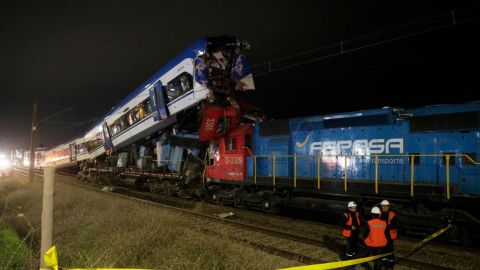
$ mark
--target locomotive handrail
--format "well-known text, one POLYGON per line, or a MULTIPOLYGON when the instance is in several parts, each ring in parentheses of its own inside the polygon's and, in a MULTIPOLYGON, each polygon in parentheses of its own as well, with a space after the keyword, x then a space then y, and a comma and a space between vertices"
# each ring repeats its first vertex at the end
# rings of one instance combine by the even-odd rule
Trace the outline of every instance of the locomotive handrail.
POLYGON ((297 183, 297 157, 306 157, 310 158, 317 157, 317 172, 318 190, 321 186, 321 171, 320 160, 324 157, 344 157, 345 161, 345 170, 344 179, 345 191, 347 191, 347 163, 349 157, 375 157, 375 193, 378 194, 378 157, 403 157, 405 158, 410 157, 411 163, 411 197, 414 197, 414 165, 415 157, 446 157, 446 191, 447 199, 450 199, 450 157, 465 157, 475 165, 479 165, 480 163, 475 161, 469 156, 465 154, 419 154, 401 155, 390 155, 262 155, 252 156, 254 160, 254 180, 257 185, 257 158, 272 158, 273 162, 273 170, 272 174, 273 186, 276 186, 276 158, 286 157, 287 158, 294 158, 294 186, 296 189, 297 183))

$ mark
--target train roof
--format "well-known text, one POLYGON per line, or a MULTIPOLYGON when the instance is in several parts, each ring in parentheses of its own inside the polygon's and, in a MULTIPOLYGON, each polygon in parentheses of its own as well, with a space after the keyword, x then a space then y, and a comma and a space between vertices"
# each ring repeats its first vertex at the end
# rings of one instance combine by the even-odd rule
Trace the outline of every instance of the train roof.
POLYGON ((480 111, 480 99, 479 101, 475 101, 467 103, 457 104, 444 104, 432 105, 419 108, 407 109, 404 111, 414 113, 414 115, 418 116, 438 114, 447 113, 458 113, 474 111, 480 111))
POLYGON ((89 128, 88 127, 87 132, 95 128, 103 122, 113 113, 133 99, 137 96, 146 88, 153 84, 162 76, 169 71, 178 64, 185 59, 190 58, 194 58, 204 53, 205 47, 208 42, 206 39, 198 39, 195 43, 190 46, 181 53, 158 71, 147 80, 138 87, 131 93, 125 98, 115 106, 105 115, 89 128))
POLYGON ((58 144, 54 146, 48 147, 44 150, 46 151, 49 151, 56 148, 57 147, 62 145, 69 144, 78 139, 80 139, 84 138, 83 134, 78 136, 77 136, 71 139, 64 141, 63 142, 58 144))
MULTIPOLYGON (((365 126, 378 125, 393 124, 399 116, 415 117, 442 114, 453 114, 480 111, 480 101, 474 101, 474 102, 458 104, 448 104, 434 105, 416 108, 387 107, 376 109, 356 111, 341 113, 302 117, 271 121, 261 122, 260 125, 268 129, 277 129, 282 125, 292 131, 296 131, 303 130, 306 122, 313 127, 325 129, 332 128, 346 128, 356 126, 365 126)), ((286 129, 279 134, 287 134, 286 129)))

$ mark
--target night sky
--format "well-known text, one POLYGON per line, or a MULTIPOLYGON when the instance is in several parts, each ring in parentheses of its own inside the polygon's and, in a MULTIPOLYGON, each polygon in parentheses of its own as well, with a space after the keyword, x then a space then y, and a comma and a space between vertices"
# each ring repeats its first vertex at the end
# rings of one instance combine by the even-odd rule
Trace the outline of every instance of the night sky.
POLYGON ((479 33, 480 1, 421 1, 264 1, 40 1, 0 0, 0 151, 7 151, 13 148, 29 148, 34 100, 38 102, 38 130, 37 145, 54 146, 80 134, 115 105, 196 40, 207 36, 230 35, 247 40, 252 48, 244 52, 250 59, 257 91, 247 92, 238 98, 266 111, 268 119, 280 119, 379 108, 387 106, 414 107, 451 103, 462 103, 480 100, 479 33))

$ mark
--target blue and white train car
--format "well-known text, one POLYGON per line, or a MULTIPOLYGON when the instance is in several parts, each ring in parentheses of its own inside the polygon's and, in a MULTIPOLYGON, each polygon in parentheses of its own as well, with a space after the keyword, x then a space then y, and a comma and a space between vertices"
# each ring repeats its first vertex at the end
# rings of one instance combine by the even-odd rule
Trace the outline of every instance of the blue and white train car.
POLYGON ((57 146, 47 149, 45 156, 45 166, 54 166, 57 168, 70 167, 78 164, 77 162, 85 160, 89 158, 85 140, 85 137, 82 135, 67 141, 57 146))
POLYGON ((232 37, 223 36, 223 37, 200 39, 184 51, 135 90, 108 113, 102 120, 97 122, 86 134, 85 138, 90 158, 94 158, 106 152, 108 154, 117 152, 133 143, 172 125, 180 121, 179 113, 183 112, 207 99, 214 100, 217 92, 226 93, 237 90, 243 91, 255 89, 247 58, 240 53, 241 50, 250 47, 245 41, 232 37))

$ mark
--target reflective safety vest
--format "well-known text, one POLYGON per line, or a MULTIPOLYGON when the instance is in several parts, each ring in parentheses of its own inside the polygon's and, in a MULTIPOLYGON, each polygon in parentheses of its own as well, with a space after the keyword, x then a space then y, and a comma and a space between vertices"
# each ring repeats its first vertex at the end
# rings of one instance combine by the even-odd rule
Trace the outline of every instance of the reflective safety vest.
MULTIPOLYGON (((396 216, 394 212, 390 211, 388 213, 389 215, 387 224, 390 226, 391 222, 392 219, 396 216)), ((390 231, 390 236, 392 240, 396 239, 397 237, 397 229, 393 229, 391 230, 390 231)), ((380 216, 385 212, 381 212, 379 217, 380 219, 380 216)))
POLYGON ((364 241, 367 246, 374 247, 382 247, 386 245, 387 244, 387 240, 385 236, 385 231, 387 224, 385 221, 378 219, 373 219, 368 221, 368 225, 370 230, 369 233, 368 237, 364 241))
MULTIPOLYGON (((344 217, 345 215, 348 219, 346 223, 346 225, 352 226, 352 217, 350 213, 344 213, 344 217)), ((351 235, 351 230, 343 228, 343 235, 346 237, 350 237, 351 235)), ((360 225, 360 221, 358 212, 355 212, 355 215, 357 220, 357 224, 360 225)), ((357 228, 357 230, 360 230, 360 228, 357 228)))

